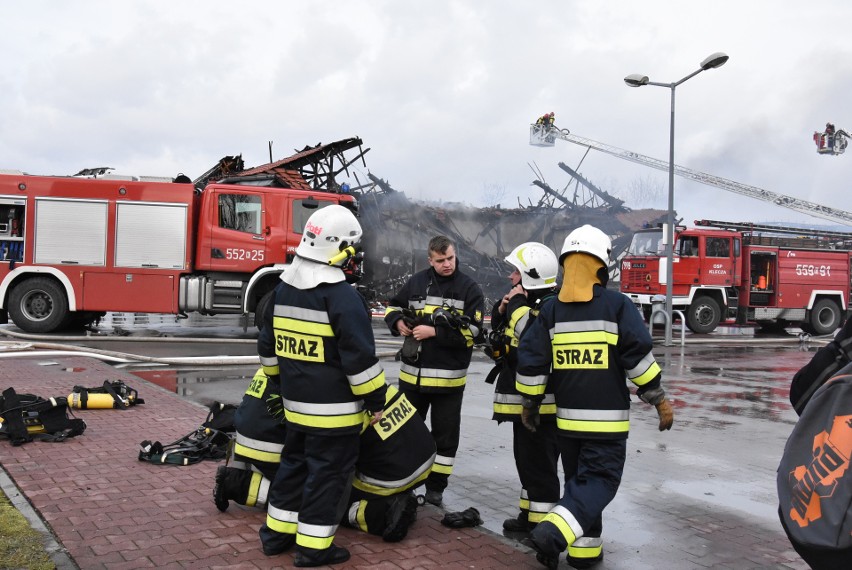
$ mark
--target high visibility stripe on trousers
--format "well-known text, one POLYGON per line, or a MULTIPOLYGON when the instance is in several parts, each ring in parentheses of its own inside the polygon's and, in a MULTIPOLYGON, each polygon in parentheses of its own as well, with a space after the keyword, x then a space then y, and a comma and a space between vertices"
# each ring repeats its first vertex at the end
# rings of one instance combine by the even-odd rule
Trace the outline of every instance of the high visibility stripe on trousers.
POLYGON ((298 513, 294 511, 289 511, 269 505, 267 509, 267 525, 270 529, 283 534, 296 535, 296 545, 319 550, 330 548, 338 525, 313 525, 298 521, 298 513))
POLYGON ((527 513, 528 522, 535 524, 541 522, 544 518, 557 504, 556 502, 544 502, 530 501, 529 499, 527 490, 522 487, 519 503, 520 510, 527 513))
POLYGON ((441 455, 436 455, 434 463, 432 467, 432 472, 434 473, 446 475, 448 476, 452 474, 453 467, 455 458, 441 455))
POLYGON ((568 548, 568 557, 576 559, 585 559, 585 560, 598 558, 602 553, 602 539, 598 537, 578 537, 568 548))
POLYGON ((250 483, 245 505, 248 506, 255 506, 260 507, 266 505, 268 498, 268 493, 271 483, 271 481, 258 472, 253 472, 250 483))
POLYGON ((554 525, 567 542, 569 546, 573 544, 578 536, 582 536, 583 530, 581 526, 572 513, 567 509, 561 505, 557 505, 542 519, 542 523, 548 522, 554 525))

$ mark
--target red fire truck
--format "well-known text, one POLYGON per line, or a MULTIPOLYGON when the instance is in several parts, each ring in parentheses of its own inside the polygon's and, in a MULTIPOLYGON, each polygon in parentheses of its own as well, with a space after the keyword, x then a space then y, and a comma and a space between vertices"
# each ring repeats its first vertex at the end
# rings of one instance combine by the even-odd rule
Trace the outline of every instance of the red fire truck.
MULTIPOLYGON (((850 260, 852 256, 852 234, 847 233, 707 220, 698 220, 695 228, 676 227, 673 254, 672 309, 684 311, 688 328, 695 333, 710 333, 724 320, 735 319, 737 324, 755 323, 767 328, 795 325, 812 334, 822 335, 831 333, 844 322, 849 309, 850 287, 850 260)), ((636 231, 627 253, 621 261, 621 291, 629 296, 648 318, 654 302, 667 292, 666 250, 663 227, 636 231)))
POLYGON ((102 179, 0 174, 0 305, 16 325, 27 332, 40 333, 85 324, 108 312, 235 314, 259 313, 268 301, 282 271, 298 245, 306 218, 317 208, 337 203, 356 209, 357 203, 352 195, 302 189, 259 186, 257 181, 247 181, 245 185, 212 183, 199 192, 192 183, 156 182, 139 179, 102 179))

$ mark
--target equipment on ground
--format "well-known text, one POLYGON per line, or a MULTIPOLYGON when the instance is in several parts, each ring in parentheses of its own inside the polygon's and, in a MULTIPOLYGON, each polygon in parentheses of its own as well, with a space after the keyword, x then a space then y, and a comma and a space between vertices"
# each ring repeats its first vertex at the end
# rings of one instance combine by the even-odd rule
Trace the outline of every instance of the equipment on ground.
POLYGON ((229 454, 229 449, 236 430, 234 423, 234 418, 237 406, 215 402, 209 406, 209 412, 205 421, 196 430, 169 444, 164 445, 158 441, 145 440, 140 443, 139 460, 158 465, 173 465, 184 466, 198 463, 206 459, 217 460, 226 458, 229 454))
MULTIPOLYGON (((822 335, 830 334, 844 322, 850 309, 850 264, 852 260, 852 233, 711 220, 696 220, 697 228, 676 227, 675 232, 672 285, 672 309, 684 311, 688 328, 696 333, 710 333, 725 319, 735 319, 738 325, 754 322, 765 328, 776 328, 794 324, 811 334, 822 335)), ((664 292, 667 282, 663 227, 638 230, 621 262, 621 291, 630 297, 647 319, 651 318, 653 306, 664 292)))
POLYGON ((138 397, 138 392, 120 380, 112 381, 106 380, 102 387, 88 388, 80 386, 74 386, 72 393, 68 396, 68 405, 74 409, 123 409, 140 404, 144 404, 144 400, 138 397))
POLYGON ((46 399, 33 394, 19 394, 11 387, 2 392, 0 399, 0 436, 8 437, 14 447, 37 439, 45 441, 60 442, 70 437, 82 434, 86 428, 85 422, 71 415, 65 397, 46 399))

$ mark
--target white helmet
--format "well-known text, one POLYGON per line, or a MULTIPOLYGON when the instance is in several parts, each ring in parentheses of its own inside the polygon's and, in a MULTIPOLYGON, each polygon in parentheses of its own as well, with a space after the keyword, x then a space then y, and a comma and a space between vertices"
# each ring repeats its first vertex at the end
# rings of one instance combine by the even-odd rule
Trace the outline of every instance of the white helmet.
POLYGON ((605 266, 609 266, 609 258, 612 248, 611 239, 599 229, 593 226, 586 224, 574 230, 565 238, 560 256, 560 262, 567 254, 575 252, 583 252, 591 255, 597 258, 603 262, 605 266))
POLYGON ((296 250, 296 254, 300 257, 324 264, 330 263, 333 258, 339 258, 334 265, 340 265, 347 260, 348 256, 339 256, 343 250, 358 243, 362 236, 362 229, 358 221, 352 212, 344 206, 333 204, 320 209, 312 214, 306 223, 301 241, 296 250))
POLYGON ((543 244, 536 242, 527 242, 516 247, 504 260, 515 267, 521 274, 523 288, 527 290, 543 289, 555 286, 558 269, 558 261, 553 251, 543 244))

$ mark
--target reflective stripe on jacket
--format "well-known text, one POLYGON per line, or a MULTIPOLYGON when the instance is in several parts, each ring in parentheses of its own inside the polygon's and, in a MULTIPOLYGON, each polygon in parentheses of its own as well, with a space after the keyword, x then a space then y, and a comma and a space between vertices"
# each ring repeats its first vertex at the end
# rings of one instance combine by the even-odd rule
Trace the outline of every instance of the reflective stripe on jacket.
POLYGON ((400 380, 422 392, 451 392, 463 390, 470 361, 475 338, 481 334, 484 305, 484 298, 480 288, 472 279, 457 269, 450 278, 438 276, 431 267, 414 275, 390 301, 385 316, 385 321, 394 336, 399 336, 395 323, 403 317, 402 309, 412 308, 421 319, 428 320, 439 308, 467 318, 468 326, 455 328, 441 324, 435 325, 436 337, 423 340, 416 358, 402 357, 400 380))
POLYGON ((265 316, 258 342, 258 350, 264 370, 268 375, 275 367, 268 366, 274 356, 281 379, 281 390, 289 429, 309 431, 359 432, 363 423, 365 408, 374 412, 382 408, 386 388, 384 370, 375 355, 375 344, 369 311, 360 294, 347 283, 322 284, 314 288, 301 290, 282 282, 276 290, 275 300, 265 316))
POLYGON ((660 368, 652 354, 652 339, 637 309, 627 297, 618 292, 595 286, 592 300, 584 303, 564 303, 554 299, 543 306, 538 317, 522 337, 518 350, 518 372, 515 385, 520 393, 538 399, 543 398, 545 387, 550 383, 556 396, 558 426, 562 435, 616 439, 626 438, 629 430, 630 393, 625 382, 625 377, 643 389, 660 384, 660 368))

